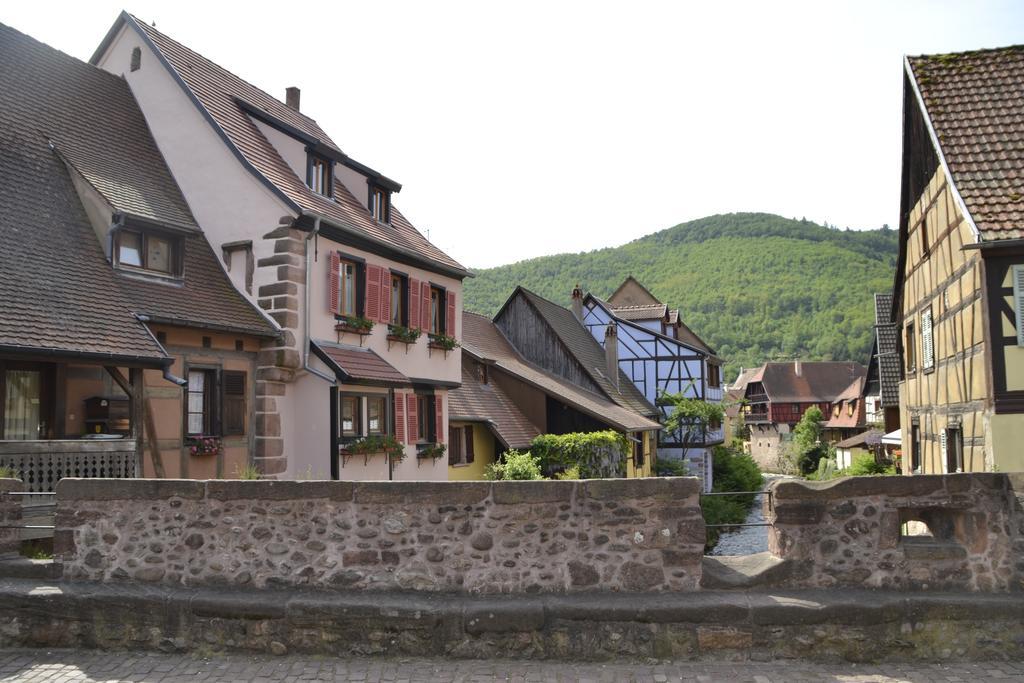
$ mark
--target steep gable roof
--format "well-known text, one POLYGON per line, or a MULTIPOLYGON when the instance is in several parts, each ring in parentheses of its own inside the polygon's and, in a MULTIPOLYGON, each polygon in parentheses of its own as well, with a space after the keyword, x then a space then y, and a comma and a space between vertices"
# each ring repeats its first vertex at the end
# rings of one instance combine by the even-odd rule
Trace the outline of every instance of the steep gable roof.
POLYGON ((493 363, 497 368, 590 416, 624 431, 652 430, 661 429, 660 423, 617 404, 606 397, 573 384, 529 362, 518 352, 489 318, 475 313, 463 312, 462 323, 463 336, 462 343, 463 351, 485 361, 493 363))
MULTIPOLYGON (((604 349, 570 310, 546 299, 519 285, 510 298, 521 295, 532 305, 539 315, 592 380, 608 398, 624 408, 644 415, 653 416, 659 413, 648 401, 623 372, 619 369, 618 388, 605 373, 606 358, 604 349)), ((498 320, 501 314, 500 310, 494 320, 498 320)))
POLYGON ((800 361, 800 369, 798 375, 795 362, 769 362, 748 378, 748 383, 761 382, 770 401, 782 403, 803 403, 832 402, 851 386, 851 382, 866 375, 866 369, 859 363, 847 361, 800 361))
POLYGON ((0 301, 4 301, 0 324, 0 346, 74 355, 119 356, 161 365, 171 361, 134 313, 172 324, 202 324, 208 327, 275 335, 277 330, 234 289, 203 237, 162 158, 126 81, 71 57, 6 26, 0 27, 0 125, 0 226, 3 230, 5 255, 0 273, 0 301), (112 210, 131 225, 134 220, 175 229, 184 233, 184 280, 174 284, 128 275, 111 267, 75 186, 76 175, 93 188, 112 210))
POLYGON ((930 129, 937 153, 949 172, 953 184, 966 209, 966 218, 973 223, 983 240, 1014 239, 1024 237, 1024 45, 950 54, 907 57, 905 68, 930 129))
POLYGON ((321 215, 330 222, 370 241, 417 256, 457 276, 464 276, 468 270, 426 239, 392 203, 390 224, 382 224, 339 182, 335 183, 334 199, 315 194, 292 170, 242 107, 255 107, 295 128, 304 136, 341 154, 341 150, 313 119, 292 109, 267 93, 129 14, 123 12, 92 58, 95 64, 123 23, 133 28, 164 61, 166 66, 248 169, 269 187, 293 210, 321 215))
POLYGON ((614 306, 629 306, 652 305, 662 304, 662 302, 656 297, 642 284, 633 276, 630 275, 623 282, 607 299, 608 303, 614 306))
POLYGON ((500 386, 492 382, 484 383, 466 365, 464 360, 462 370, 462 381, 459 387, 448 392, 449 419, 453 421, 467 421, 486 422, 507 448, 522 449, 528 448, 534 438, 540 434, 540 430, 527 418, 500 386))

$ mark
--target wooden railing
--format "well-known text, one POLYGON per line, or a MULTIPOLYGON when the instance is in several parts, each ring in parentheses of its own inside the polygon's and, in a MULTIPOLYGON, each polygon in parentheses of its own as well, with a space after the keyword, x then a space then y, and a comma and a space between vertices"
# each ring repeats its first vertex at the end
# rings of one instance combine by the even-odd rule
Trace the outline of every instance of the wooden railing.
POLYGON ((106 440, 5 441, 0 441, 0 466, 10 467, 24 483, 24 492, 53 492, 59 480, 66 477, 87 478, 134 478, 136 474, 136 442, 130 438, 106 440))

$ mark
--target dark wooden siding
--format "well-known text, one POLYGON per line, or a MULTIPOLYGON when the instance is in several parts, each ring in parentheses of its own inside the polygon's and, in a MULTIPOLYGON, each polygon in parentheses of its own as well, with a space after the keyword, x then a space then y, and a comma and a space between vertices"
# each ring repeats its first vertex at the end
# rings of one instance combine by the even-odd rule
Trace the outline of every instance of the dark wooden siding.
POLYGON ((546 370, 576 385, 602 395, 602 390, 589 376, 585 370, 531 305, 521 295, 517 295, 508 303, 495 323, 498 327, 525 358, 546 370))

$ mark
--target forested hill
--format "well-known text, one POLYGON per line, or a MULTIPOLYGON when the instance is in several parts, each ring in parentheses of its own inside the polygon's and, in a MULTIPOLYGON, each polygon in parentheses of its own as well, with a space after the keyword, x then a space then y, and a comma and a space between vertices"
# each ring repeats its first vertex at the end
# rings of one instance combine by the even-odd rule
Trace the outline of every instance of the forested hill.
POLYGON ((742 213, 712 216, 675 226, 618 247, 575 254, 559 254, 477 271, 477 277, 465 280, 466 309, 490 315, 496 311, 518 283, 565 306, 575 283, 600 297, 607 297, 631 273, 665 303, 679 308, 684 322, 727 361, 727 378, 733 379, 741 366, 750 367, 769 359, 854 360, 867 364, 873 324, 873 293, 891 290, 897 252, 897 232, 887 228, 863 231, 841 230, 769 214, 742 213))

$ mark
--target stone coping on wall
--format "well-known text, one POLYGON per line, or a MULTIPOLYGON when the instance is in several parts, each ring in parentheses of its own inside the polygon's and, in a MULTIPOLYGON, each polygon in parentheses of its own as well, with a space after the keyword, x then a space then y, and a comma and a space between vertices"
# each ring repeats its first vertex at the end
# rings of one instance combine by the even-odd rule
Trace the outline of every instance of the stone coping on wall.
POLYGON ((859 661, 1024 659, 1024 594, 982 595, 963 593, 910 593, 845 589, 763 592, 710 591, 694 594, 639 593, 635 594, 579 593, 567 595, 494 596, 238 589, 0 580, 0 647, 84 647, 191 652, 221 651, 345 655, 430 656, 485 658, 507 656, 536 658, 603 660, 627 657, 764 661, 779 658, 859 661))
POLYGON ((55 553, 62 561, 65 579, 150 582, 175 585, 302 586, 336 589, 406 590, 482 593, 519 593, 595 590, 621 591, 696 590, 699 586, 705 531, 699 505, 700 483, 695 477, 567 481, 401 482, 65 479, 58 483, 55 553))

